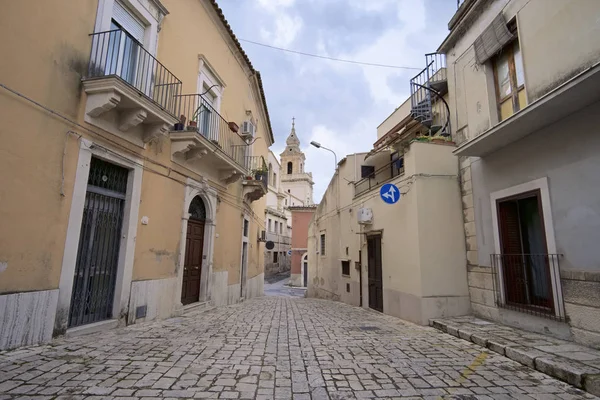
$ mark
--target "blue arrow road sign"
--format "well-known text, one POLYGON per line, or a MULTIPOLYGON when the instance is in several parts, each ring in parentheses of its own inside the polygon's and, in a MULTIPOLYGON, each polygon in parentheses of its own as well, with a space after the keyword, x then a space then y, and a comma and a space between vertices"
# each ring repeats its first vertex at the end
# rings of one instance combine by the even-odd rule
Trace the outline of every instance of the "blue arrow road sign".
POLYGON ((394 184, 388 183, 384 185, 383 185, 380 190, 380 195, 383 201, 389 204, 393 204, 395 203, 399 200, 400 196, 400 191, 394 184))

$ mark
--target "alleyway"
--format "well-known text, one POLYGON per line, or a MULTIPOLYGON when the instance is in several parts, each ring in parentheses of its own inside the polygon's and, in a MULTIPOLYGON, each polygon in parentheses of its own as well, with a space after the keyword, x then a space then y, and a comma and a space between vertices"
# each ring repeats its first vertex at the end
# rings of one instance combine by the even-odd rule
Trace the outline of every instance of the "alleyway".
POLYGON ((154 323, 141 324, 100 334, 54 341, 51 345, 39 346, 0 354, 0 399, 34 398, 45 399, 238 398, 253 399, 294 399, 415 398, 580 399, 593 397, 496 354, 485 352, 478 346, 434 330, 405 323, 395 318, 338 303, 304 298, 264 297, 239 304, 154 323))
POLYGON ((300 287, 293 287, 287 286, 290 280, 289 275, 281 279, 272 283, 265 282, 264 290, 265 296, 271 296, 292 297, 303 298, 306 292, 306 288, 300 287))

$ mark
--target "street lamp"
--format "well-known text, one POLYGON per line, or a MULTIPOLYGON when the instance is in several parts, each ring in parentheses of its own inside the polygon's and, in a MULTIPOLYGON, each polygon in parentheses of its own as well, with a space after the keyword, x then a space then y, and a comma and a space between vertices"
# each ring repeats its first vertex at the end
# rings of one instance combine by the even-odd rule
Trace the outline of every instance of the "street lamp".
POLYGON ((327 150, 333 154, 334 155, 335 165, 335 169, 337 169, 337 157, 336 153, 332 150, 323 146, 319 143, 315 141, 311 141, 310 144, 315 147, 317 148, 321 148, 327 150))

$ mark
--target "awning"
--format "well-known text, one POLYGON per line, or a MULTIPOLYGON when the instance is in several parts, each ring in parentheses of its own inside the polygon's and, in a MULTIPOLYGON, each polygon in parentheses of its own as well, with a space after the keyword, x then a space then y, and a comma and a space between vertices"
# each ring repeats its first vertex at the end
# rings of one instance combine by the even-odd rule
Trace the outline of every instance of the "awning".
POLYGON ((474 46, 476 59, 479 64, 484 64, 489 59, 500 51, 504 45, 511 41, 514 37, 508 29, 506 22, 502 13, 501 12, 474 42, 474 46))
POLYGON ((453 153, 459 156, 476 156, 483 157, 526 136, 558 121, 600 100, 600 62, 566 82, 532 103, 528 106, 475 138, 462 144, 453 153))

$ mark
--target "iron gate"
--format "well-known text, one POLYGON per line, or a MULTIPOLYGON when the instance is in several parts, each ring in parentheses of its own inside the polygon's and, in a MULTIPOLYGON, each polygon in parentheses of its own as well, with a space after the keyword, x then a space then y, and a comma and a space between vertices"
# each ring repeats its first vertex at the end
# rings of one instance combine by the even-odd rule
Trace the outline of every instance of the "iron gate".
POLYGON ((112 318, 112 312, 123 218, 123 212, 127 186, 128 170, 96 158, 92 158, 90 168, 76 263, 69 317, 69 327, 78 326, 112 318))

